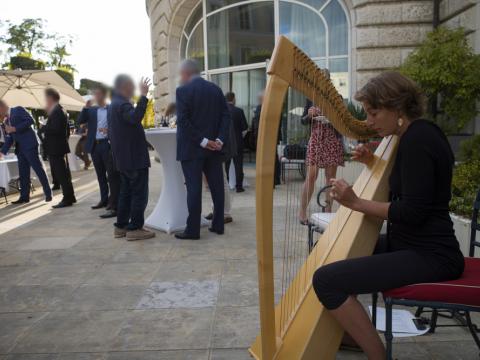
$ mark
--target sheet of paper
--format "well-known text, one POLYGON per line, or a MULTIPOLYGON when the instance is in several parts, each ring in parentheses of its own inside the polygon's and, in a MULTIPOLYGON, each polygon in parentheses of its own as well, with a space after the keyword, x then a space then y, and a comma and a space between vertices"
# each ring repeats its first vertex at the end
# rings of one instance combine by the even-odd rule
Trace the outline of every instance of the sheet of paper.
MULTIPOLYGON (((416 317, 407 310, 403 310, 395 309, 392 312, 392 321, 393 337, 409 337, 422 335, 428 332, 429 327, 423 330, 418 330, 413 321, 416 317)), ((377 316, 376 327, 378 331, 385 332, 385 316, 386 318, 385 308, 377 307, 377 316)), ((370 314, 372 314, 372 308, 370 305, 369 308, 370 314)))

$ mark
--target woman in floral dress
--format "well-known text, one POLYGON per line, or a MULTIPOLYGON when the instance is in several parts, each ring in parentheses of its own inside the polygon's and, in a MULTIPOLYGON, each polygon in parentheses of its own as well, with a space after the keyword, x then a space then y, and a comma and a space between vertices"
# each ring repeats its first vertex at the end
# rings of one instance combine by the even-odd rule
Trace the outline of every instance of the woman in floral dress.
MULTIPOLYGON (((311 124, 311 133, 307 149, 306 162, 307 172, 305 181, 302 192, 299 216, 300 222, 306 226, 308 223, 307 208, 314 190, 320 167, 325 170, 325 184, 328 184, 330 179, 336 178, 337 166, 344 166, 344 152, 342 139, 338 132, 335 130, 326 117, 322 114, 322 110, 308 101, 307 104, 308 110, 307 114, 304 118, 311 124)), ((332 199, 329 190, 326 195, 326 212, 331 212, 332 208, 332 199)), ((329 75, 328 70, 325 72, 329 75)))

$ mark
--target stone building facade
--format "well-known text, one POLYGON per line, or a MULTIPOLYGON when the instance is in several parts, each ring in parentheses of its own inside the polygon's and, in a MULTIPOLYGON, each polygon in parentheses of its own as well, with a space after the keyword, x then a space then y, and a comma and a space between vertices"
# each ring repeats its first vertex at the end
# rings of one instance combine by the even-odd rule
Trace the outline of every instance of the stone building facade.
MULTIPOLYGON (((348 60, 348 93, 352 94, 370 77, 384 70, 399 66, 408 55, 425 37, 427 33, 433 29, 435 0, 406 0, 398 1, 388 0, 291 0, 295 6, 301 1, 305 2, 309 6, 316 2, 321 12, 332 1, 338 2, 344 10, 346 19, 345 25, 348 32, 348 55, 341 55, 348 60)), ((213 9, 226 5, 232 7, 240 0, 146 0, 146 6, 151 24, 151 32, 156 108, 157 113, 161 112, 169 102, 174 99, 177 67, 182 58, 189 55, 182 41, 188 42, 185 38, 193 39, 188 46, 192 47, 192 42, 205 41, 194 34, 186 34, 196 11, 201 26, 203 17, 205 23, 203 36, 209 36, 210 27, 206 19, 211 1, 222 2, 213 9)), ((438 6, 439 23, 452 27, 462 26, 467 29, 467 36, 477 52, 480 52, 480 0, 440 0, 438 6)), ((328 31, 333 35, 341 22, 336 16, 328 31)), ((284 0, 271 0, 276 17, 279 9, 276 3, 284 0)), ((274 35, 281 33, 284 25, 275 24, 274 35)), ((217 70, 213 70, 206 75, 215 82, 217 70)), ((251 0, 255 4, 261 4, 262 0, 251 0)), ((235 71, 236 67, 234 63, 229 71, 235 71)), ((215 57, 208 54, 207 62, 215 57)), ((200 43, 207 50, 206 43, 200 43)))

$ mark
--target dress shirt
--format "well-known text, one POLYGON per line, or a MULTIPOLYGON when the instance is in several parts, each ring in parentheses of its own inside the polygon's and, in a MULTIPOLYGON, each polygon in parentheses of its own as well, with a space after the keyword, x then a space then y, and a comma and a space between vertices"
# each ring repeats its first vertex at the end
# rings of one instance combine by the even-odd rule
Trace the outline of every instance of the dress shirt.
POLYGON ((106 139, 108 135, 100 131, 101 128, 108 128, 107 115, 107 107, 99 107, 97 110, 97 125, 96 138, 97 140, 106 139))

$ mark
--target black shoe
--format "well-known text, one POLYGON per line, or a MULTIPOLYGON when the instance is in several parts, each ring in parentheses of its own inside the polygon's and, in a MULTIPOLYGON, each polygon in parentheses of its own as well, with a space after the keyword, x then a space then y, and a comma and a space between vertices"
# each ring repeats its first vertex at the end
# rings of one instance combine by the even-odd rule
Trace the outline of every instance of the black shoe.
POLYGON ((29 199, 25 199, 19 198, 18 200, 10 202, 13 204, 18 204, 29 203, 29 199))
POLYGON ((112 205, 107 205, 105 209, 106 210, 108 211, 113 210, 111 206, 112 205))
POLYGON ((207 220, 212 220, 213 218, 213 213, 209 213, 205 218, 207 220))
POLYGON ((60 185, 54 185, 51 189, 52 191, 59 190, 61 189, 60 185))
MULTIPOLYGON (((104 202, 99 202, 98 204, 91 206, 91 209, 98 209, 106 207, 106 203, 104 202)), ((76 198, 75 200, 72 202, 76 202, 76 198)))
POLYGON ((73 205, 73 203, 71 202, 66 202, 62 200, 61 202, 56 205, 55 205, 51 207, 56 209, 60 208, 69 207, 73 205))
POLYGON ((76 197, 74 196, 72 200, 72 203, 77 203, 76 197))
POLYGON ((99 217, 104 219, 116 217, 117 215, 116 211, 112 210, 110 210, 105 213, 99 216, 99 217))
POLYGON ((49 202, 52 201, 52 197, 53 196, 49 195, 45 197, 45 202, 49 202))
POLYGON ((183 232, 184 233, 177 233, 175 234, 175 238, 183 240, 196 240, 200 239, 200 236, 194 236, 187 234, 183 232))
POLYGON ((223 235, 224 233, 223 229, 222 231, 218 231, 212 228, 207 229, 211 232, 215 233, 219 235, 223 235))
POLYGON ((245 189, 242 187, 238 187, 240 188, 236 188, 236 192, 239 193, 245 192, 245 189))

